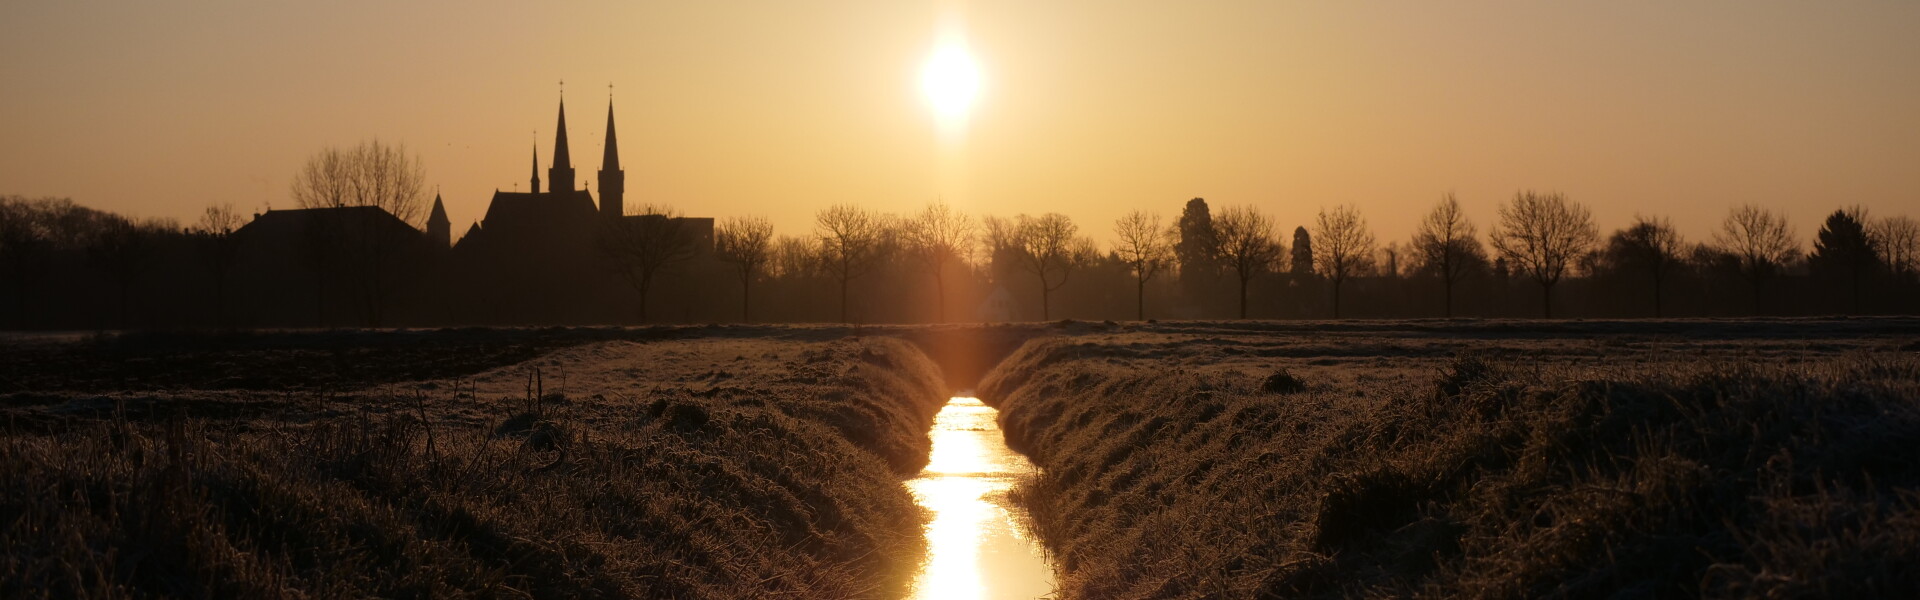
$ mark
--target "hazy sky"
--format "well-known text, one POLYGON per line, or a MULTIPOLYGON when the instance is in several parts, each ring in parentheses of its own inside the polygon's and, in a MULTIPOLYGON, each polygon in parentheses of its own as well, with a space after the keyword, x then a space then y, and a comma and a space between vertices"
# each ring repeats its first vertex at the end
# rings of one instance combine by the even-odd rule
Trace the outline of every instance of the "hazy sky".
POLYGON ((1440 193, 1455 190, 1484 231, 1497 204, 1524 188, 1561 191, 1590 206, 1604 231, 1624 225, 1636 212, 1670 216, 1689 238, 1704 239, 1732 205, 1753 202, 1786 211, 1804 240, 1839 205, 1920 216, 1920 2, 1626 1, 1591 2, 1138 2, 1062 0, 948 3, 707 1, 642 3, 181 1, 6 0, 0 17, 0 193, 55 196, 140 217, 193 218, 206 204, 290 208, 290 177, 314 150, 374 137, 418 150, 459 231, 481 217, 492 190, 526 188, 531 143, 550 160, 559 80, 565 80, 576 170, 589 183, 599 166, 609 83, 613 83, 630 206, 655 201, 695 216, 767 215, 781 233, 810 232, 813 211, 842 201, 905 213, 939 197, 973 213, 1066 212, 1102 240, 1119 214, 1140 207, 1174 218, 1186 198, 1260 206, 1290 231, 1324 205, 1357 204, 1383 241, 1403 239, 1440 193), (919 89, 919 69, 945 31, 963 37, 985 80, 963 136, 943 138, 919 89))

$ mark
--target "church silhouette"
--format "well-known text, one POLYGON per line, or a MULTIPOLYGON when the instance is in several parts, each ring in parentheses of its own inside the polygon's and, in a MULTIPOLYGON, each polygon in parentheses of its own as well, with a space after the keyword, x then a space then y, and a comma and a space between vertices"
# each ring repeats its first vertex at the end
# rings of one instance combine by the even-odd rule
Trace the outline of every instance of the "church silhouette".
MULTIPOLYGON (((466 296, 482 301, 466 308, 492 314, 472 314, 473 320, 485 322, 599 322, 624 312, 620 306, 636 303, 637 297, 606 307, 605 300, 630 296, 613 273, 616 269, 598 243, 609 227, 619 221, 664 218, 658 215, 626 215, 625 172, 620 163, 614 111, 611 98, 608 103, 603 161, 597 175, 600 196, 598 204, 590 191, 579 188, 570 150, 564 99, 560 100, 551 165, 547 168, 546 189, 541 191, 537 146, 534 150, 529 192, 494 191, 484 217, 472 225, 452 249, 452 273, 464 279, 455 285, 478 286, 466 296)), ((672 221, 692 239, 694 262, 711 262, 714 219, 677 217, 672 221)), ((439 239, 437 219, 429 219, 429 239, 439 239)), ((445 212, 436 196, 434 214, 445 212)))
MULTIPOLYGON (((577 179, 570 155, 564 100, 560 104, 551 166, 547 170, 548 189, 542 193, 538 162, 538 148, 534 148, 529 192, 495 191, 484 218, 473 225, 460 240, 460 246, 477 245, 535 250, 539 247, 556 247, 589 239, 604 220, 642 218, 625 214, 625 172, 620 165, 614 112, 611 99, 608 106, 603 163, 598 175, 601 196, 597 205, 590 191, 576 188, 577 179)), ((701 254, 711 253, 713 218, 677 218, 677 222, 693 231, 701 254)), ((448 221, 441 198, 436 196, 428 226, 428 238, 438 240, 446 239, 448 221)))
MULTIPOLYGON (((602 166, 597 174, 600 197, 580 188, 571 156, 564 99, 560 103, 551 163, 542 190, 536 146, 529 192, 495 190, 485 213, 455 241, 443 196, 436 193, 423 233, 376 207, 357 207, 269 210, 235 233, 248 257, 241 268, 262 284, 243 291, 250 303, 273 307, 262 319, 267 322, 310 322, 348 324, 393 320, 378 313, 384 307, 400 308, 402 320, 428 319, 447 323, 566 324, 632 321, 639 299, 619 275, 622 266, 612 259, 604 242, 609 232, 648 219, 663 219, 692 242, 687 256, 660 282, 662 290, 674 290, 719 267, 713 256, 714 219, 627 213, 625 174, 620 162, 613 103, 609 98, 602 166)), ((691 303, 684 294, 655 293, 655 303, 691 303)), ((692 307, 659 306, 669 318, 698 312, 692 307)))

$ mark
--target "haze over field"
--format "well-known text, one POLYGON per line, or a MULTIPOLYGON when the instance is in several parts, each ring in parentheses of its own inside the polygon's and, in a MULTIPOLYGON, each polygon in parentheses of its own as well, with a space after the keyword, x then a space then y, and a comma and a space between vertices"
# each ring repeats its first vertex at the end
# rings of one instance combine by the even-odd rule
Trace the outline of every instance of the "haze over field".
POLYGON ((1194 195, 1224 205, 1254 204, 1286 226, 1310 223, 1319 207, 1354 203, 1384 239, 1403 239, 1441 192, 1456 190, 1474 221, 1492 223, 1494 206, 1522 188, 1556 189, 1589 206, 1603 231, 1626 226, 1635 213, 1666 214, 1689 239, 1704 239, 1735 204, 1754 203, 1781 211, 1804 235, 1837 206, 1857 204, 1887 215, 1920 205, 1920 67, 1920 4, 1896 2, 1686 4, 1529 2, 1344 4, 1240 1, 1181 7, 1143 2, 961 3, 575 3, 560 7, 498 3, 121 3, 24 0, 0 6, 0 140, 0 192, 64 197, 113 212, 190 221, 208 204, 292 208, 288 182, 314 150, 378 137, 419 151, 458 231, 480 216, 492 191, 525 185, 529 145, 549 158, 559 80, 577 111, 572 152, 595 157, 610 82, 623 128, 630 205, 664 201, 693 216, 765 215, 785 234, 809 231, 815 210, 842 201, 905 214, 939 197, 972 214, 1056 211, 1102 225, 1135 208, 1169 214, 1194 195), (943 123, 922 93, 921 68, 942 48, 961 47, 978 67, 979 91, 959 127, 943 123))

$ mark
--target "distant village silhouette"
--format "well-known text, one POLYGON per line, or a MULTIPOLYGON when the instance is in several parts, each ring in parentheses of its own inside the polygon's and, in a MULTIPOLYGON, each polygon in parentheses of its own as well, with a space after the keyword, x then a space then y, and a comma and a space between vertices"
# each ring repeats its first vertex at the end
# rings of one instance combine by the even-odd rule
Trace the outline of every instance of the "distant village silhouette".
MULTIPOLYGON (((0 291, 6 330, 618 324, 840 321, 882 323, 1154 318, 1695 317, 1920 313, 1920 276, 1914 265, 1919 228, 1905 215, 1870 223, 1859 209, 1837 210, 1821 225, 1809 254, 1785 220, 1756 206, 1737 208, 1726 223, 1773 227, 1722 241, 1683 243, 1665 220, 1645 217, 1603 239, 1594 231, 1550 282, 1484 246, 1473 226, 1461 220, 1463 239, 1437 241, 1428 234, 1442 209, 1459 206, 1448 194, 1413 241, 1377 244, 1357 212, 1345 206, 1290 235, 1249 205, 1216 212, 1200 197, 1184 201, 1175 221, 1138 211, 1114 226, 1123 239, 1104 252, 1065 215, 970 218, 932 205, 924 216, 897 219, 848 205, 823 211, 872 220, 855 265, 847 242, 819 232, 773 239, 765 221, 759 263, 745 265, 716 250, 716 219, 628 206, 611 97, 597 192, 577 188, 563 98, 543 190, 537 144, 527 191, 494 191, 485 213, 456 241, 443 199, 436 191, 422 231, 379 205, 267 210, 229 232, 140 223, 64 200, 0 197, 0 291), (930 252, 917 225, 939 216, 965 228, 940 252, 930 252), (1736 247, 1742 242, 1769 242, 1765 255, 1736 247), (1126 248, 1128 229, 1154 248, 1126 248)), ((1585 211, 1556 194, 1521 193, 1515 200, 1553 201, 1585 211)))

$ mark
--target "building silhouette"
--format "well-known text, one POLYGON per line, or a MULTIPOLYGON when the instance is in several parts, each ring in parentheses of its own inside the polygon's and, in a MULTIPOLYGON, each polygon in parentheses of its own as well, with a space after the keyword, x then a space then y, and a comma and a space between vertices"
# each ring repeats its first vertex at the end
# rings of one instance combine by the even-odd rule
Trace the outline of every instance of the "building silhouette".
MULTIPOLYGON (((564 100, 560 101, 552 157, 546 175, 547 189, 541 190, 537 146, 534 150, 529 192, 495 191, 482 218, 473 224, 454 246, 447 272, 454 278, 445 284, 466 290, 461 296, 480 302, 465 302, 463 307, 449 307, 455 313, 473 311, 457 320, 477 322, 580 323, 618 321, 637 300, 614 275, 618 268, 599 244, 606 229, 618 220, 654 218, 658 215, 626 215, 625 174, 620 164, 613 105, 609 100, 602 165, 598 173, 601 196, 597 202, 591 191, 579 188, 571 154, 564 100)), ((694 239, 696 261, 712 257, 713 218, 674 218, 674 222, 694 239)), ((440 241, 429 221, 429 240, 440 241)), ((436 198, 436 216, 443 209, 436 198)))

